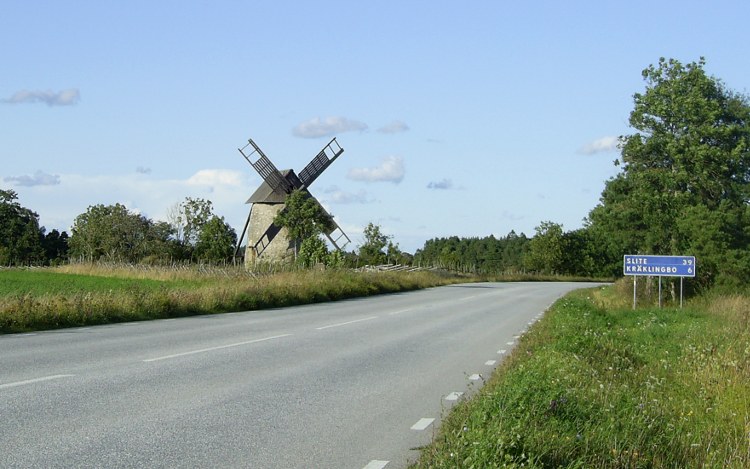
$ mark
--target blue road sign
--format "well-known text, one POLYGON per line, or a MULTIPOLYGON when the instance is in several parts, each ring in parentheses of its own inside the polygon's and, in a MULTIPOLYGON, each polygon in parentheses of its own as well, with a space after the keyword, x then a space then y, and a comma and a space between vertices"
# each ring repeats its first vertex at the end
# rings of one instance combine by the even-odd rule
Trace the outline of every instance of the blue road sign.
POLYGON ((695 256, 672 256, 650 255, 624 255, 623 274, 625 275, 662 276, 683 277, 695 277, 696 267, 695 256))

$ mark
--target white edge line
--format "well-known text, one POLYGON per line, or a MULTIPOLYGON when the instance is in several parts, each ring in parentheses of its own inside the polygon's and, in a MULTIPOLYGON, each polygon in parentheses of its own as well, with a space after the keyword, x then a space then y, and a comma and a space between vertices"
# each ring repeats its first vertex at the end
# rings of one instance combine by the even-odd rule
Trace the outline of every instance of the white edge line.
POLYGON ((496 360, 489 360, 485 362, 486 367, 487 366, 493 366, 497 363, 496 360))
POLYGON ((4 389, 9 388, 26 385, 47 381, 75 376, 71 374, 62 374, 60 375, 54 375, 32 379, 4 384, 0 384, 0 389, 4 389))
POLYGON ((447 401, 457 401, 463 394, 463 392, 453 392, 449 394, 445 397, 446 402, 447 401))
POLYGON ((390 461, 373 460, 366 465, 363 469, 384 469, 389 462, 390 461))
POLYGON ((421 431, 422 431, 429 427, 434 421, 436 419, 432 418, 422 418, 410 428, 412 429, 410 430, 421 431))
POLYGON ((479 374, 472 374, 468 379, 473 381, 477 381, 481 379, 481 375, 479 374))
POLYGON ((506 350, 504 349, 500 349, 502 350, 498 350, 497 354, 500 354, 501 355, 506 353, 506 350))
POLYGON ((151 362, 163 360, 185 356, 195 354, 213 351, 223 349, 267 341, 291 336, 293 334, 284 334, 282 335, 274 336, 258 339, 236 343, 213 347, 196 350, 174 354, 143 360, 143 362, 151 362))
POLYGON ((377 316, 371 316, 373 317, 364 318, 350 321, 346 322, 329 325, 316 328, 316 330, 323 330, 331 328, 343 326, 355 323, 377 319, 377 316))

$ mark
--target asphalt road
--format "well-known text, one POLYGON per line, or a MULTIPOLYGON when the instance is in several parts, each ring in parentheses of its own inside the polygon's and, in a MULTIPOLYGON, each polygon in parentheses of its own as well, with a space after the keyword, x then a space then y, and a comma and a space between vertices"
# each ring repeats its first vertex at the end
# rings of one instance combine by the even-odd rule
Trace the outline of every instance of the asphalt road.
POLYGON ((571 290, 593 284, 551 283, 502 283, 458 285, 406 293, 301 307, 0 336, 0 467, 104 467, 205 467, 394 469, 404 466, 418 455, 414 449, 429 442, 440 419, 460 395, 478 387, 519 337, 556 298, 571 290))

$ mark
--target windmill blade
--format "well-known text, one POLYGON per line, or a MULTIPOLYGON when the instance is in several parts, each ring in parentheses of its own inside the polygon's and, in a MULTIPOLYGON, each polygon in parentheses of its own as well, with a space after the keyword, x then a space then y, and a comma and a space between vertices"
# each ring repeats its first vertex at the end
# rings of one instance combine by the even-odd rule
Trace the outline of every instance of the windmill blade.
POLYGON ((316 178, 337 158, 345 151, 340 146, 334 137, 299 174, 299 178, 304 188, 309 187, 316 178))
POLYGON ((242 244, 242 242, 244 239, 245 234, 250 223, 250 222, 252 215, 252 204, 249 212, 246 222, 242 231, 242 233, 238 239, 237 245, 234 254, 234 258, 236 258, 238 254, 242 244))
POLYGON ((255 143, 252 139, 248 139, 248 144, 243 147, 238 149, 243 156, 260 175, 267 184, 271 187, 272 191, 289 194, 293 189, 292 184, 288 181, 255 143), (248 151, 248 147, 252 147, 252 151, 248 151))
POLYGON ((329 231, 323 233, 337 250, 342 251, 351 241, 350 239, 333 218, 314 197, 310 196, 319 206, 321 210, 328 218, 333 228, 329 231))

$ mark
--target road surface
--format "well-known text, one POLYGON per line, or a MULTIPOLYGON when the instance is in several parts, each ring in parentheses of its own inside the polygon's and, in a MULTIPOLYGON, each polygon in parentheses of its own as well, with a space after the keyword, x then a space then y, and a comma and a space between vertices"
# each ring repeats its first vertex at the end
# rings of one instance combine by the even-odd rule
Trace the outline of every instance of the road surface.
POLYGON ((442 416, 461 396, 480 385, 519 337, 553 301, 569 291, 594 284, 554 283, 490 283, 455 285, 413 292, 299 307, 0 336, 0 468, 41 467, 205 467, 394 469, 404 467, 419 454, 413 449, 429 442, 442 416))

